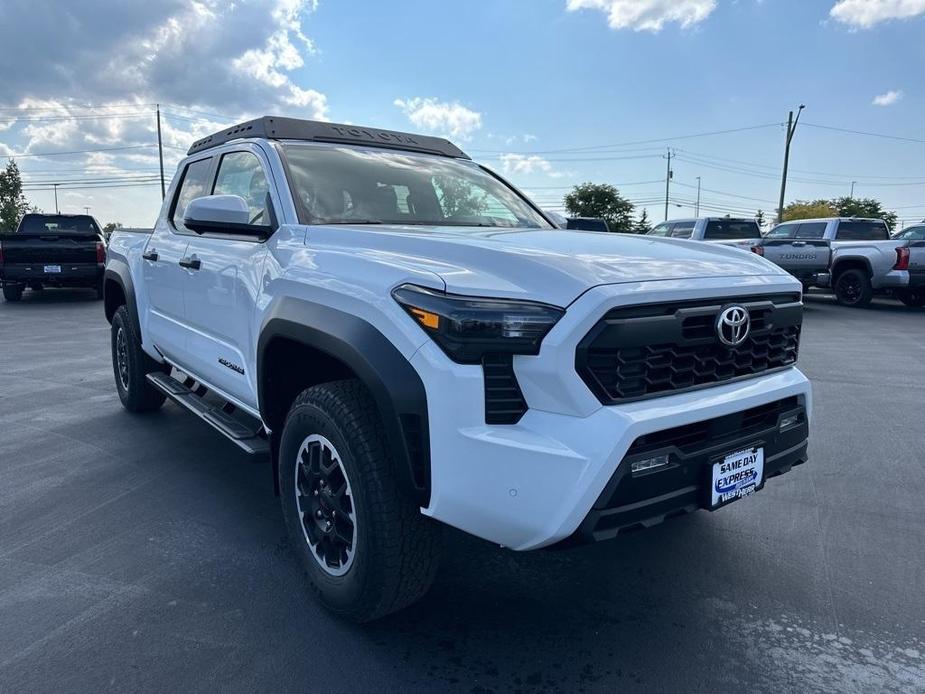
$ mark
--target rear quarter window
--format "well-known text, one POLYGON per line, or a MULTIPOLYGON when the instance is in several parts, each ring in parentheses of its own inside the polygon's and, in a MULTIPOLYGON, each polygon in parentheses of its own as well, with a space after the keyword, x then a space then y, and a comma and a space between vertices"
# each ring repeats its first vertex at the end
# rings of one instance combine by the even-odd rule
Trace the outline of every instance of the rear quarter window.
POLYGON ((885 222, 851 221, 844 221, 839 223, 836 233, 836 240, 858 240, 860 241, 889 240, 889 232, 885 222))
POLYGON ((676 223, 671 226, 671 237, 676 238, 691 238, 695 226, 695 222, 691 221, 692 222, 682 222, 676 223))

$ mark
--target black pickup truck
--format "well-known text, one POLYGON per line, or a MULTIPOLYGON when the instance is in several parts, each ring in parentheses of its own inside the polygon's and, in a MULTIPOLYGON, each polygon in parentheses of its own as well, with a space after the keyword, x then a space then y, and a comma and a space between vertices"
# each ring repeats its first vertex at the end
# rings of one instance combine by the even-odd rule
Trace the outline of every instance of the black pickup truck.
POLYGON ((96 289, 98 298, 102 298, 102 283, 106 253, 105 239, 96 220, 88 215, 42 214, 25 214, 15 233, 0 235, 0 282, 6 301, 18 301, 27 287, 37 291, 45 287, 83 287, 96 289))

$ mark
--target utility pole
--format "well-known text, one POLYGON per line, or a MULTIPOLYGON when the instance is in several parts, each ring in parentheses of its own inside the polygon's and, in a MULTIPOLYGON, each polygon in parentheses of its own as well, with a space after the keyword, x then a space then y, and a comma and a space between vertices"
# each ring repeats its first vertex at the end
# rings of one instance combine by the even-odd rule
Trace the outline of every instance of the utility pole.
POLYGON ((787 176, 789 161, 790 147, 802 110, 806 107, 802 103, 797 111, 796 120, 792 111, 790 111, 788 116, 787 131, 780 196, 778 211, 778 224, 783 220, 783 214, 787 176))
POLYGON ((162 195, 162 201, 165 197, 165 184, 164 173, 163 154, 161 128, 161 118, 160 116, 159 103, 156 106, 157 129, 158 143, 158 148, 160 168, 160 183, 162 195))
POLYGON ((670 146, 667 150, 666 188, 665 199, 664 221, 668 220, 669 201, 670 183, 672 176, 671 164, 672 154, 670 146))
POLYGON ((853 199, 855 186, 856 185, 856 181, 852 181, 851 184, 851 188, 849 198, 853 199))
POLYGON ((90 206, 84 206, 85 212, 88 216, 90 213, 90 206))
POLYGON ((57 183, 53 183, 54 192, 55 206, 56 214, 59 214, 60 212, 58 205, 57 188, 59 184, 57 183))
POLYGON ((699 176, 695 178, 697 178, 697 194, 695 212, 695 217, 699 217, 700 208, 701 186, 701 177, 699 176))

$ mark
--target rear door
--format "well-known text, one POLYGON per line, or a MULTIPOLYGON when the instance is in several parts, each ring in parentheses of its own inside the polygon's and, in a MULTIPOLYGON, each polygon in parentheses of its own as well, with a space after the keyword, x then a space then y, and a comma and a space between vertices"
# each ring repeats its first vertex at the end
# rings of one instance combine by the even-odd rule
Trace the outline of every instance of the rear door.
POLYGON ((760 243, 764 257, 800 279, 809 279, 813 274, 827 272, 831 259, 830 243, 824 239, 827 221, 817 222, 786 222, 773 228, 760 243))
POLYGON ((207 193, 211 181, 213 158, 208 156, 189 162, 185 167, 179 184, 174 192, 167 215, 162 215, 146 245, 142 257, 144 283, 149 309, 144 314, 146 339, 173 362, 181 366, 185 364, 187 351, 187 335, 183 295, 184 270, 179 264, 186 254, 186 250, 193 235, 183 224, 183 214, 190 201, 207 193))

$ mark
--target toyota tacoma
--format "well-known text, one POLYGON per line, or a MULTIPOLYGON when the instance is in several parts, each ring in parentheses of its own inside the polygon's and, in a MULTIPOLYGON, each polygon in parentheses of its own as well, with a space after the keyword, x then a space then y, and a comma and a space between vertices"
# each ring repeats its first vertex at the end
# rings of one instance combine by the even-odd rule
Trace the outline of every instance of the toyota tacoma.
POLYGON ((440 524, 446 524, 516 551, 602 540, 697 509, 715 510, 762 489, 766 480, 806 461, 811 387, 796 365, 803 310, 799 281, 750 252, 699 242, 558 229, 528 197, 444 139, 377 129, 263 116, 196 141, 179 167, 152 232, 114 232, 105 273, 105 312, 110 324, 115 385, 122 403, 131 412, 152 411, 169 398, 247 452, 270 461, 290 538, 316 593, 328 609, 361 622, 408 606, 429 588, 440 553, 440 524))

